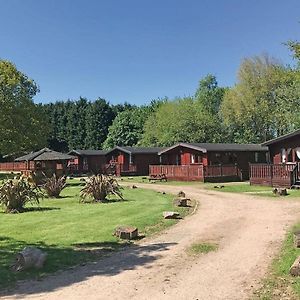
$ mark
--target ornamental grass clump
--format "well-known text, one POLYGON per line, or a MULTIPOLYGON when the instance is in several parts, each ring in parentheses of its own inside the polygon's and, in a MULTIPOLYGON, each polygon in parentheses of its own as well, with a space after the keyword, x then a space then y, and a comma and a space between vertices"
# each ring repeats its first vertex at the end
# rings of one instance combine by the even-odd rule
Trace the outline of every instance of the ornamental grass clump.
POLYGON ((14 179, 10 179, 3 182, 0 187, 0 203, 4 208, 5 212, 12 213, 23 212, 27 203, 35 204, 39 204, 39 200, 43 197, 43 193, 41 191, 34 183, 30 182, 29 178, 23 175, 19 177, 15 177, 14 179))
POLYGON ((45 182, 42 187, 46 192, 49 198, 50 197, 59 198, 61 192, 66 186, 66 178, 65 176, 59 177, 56 176, 56 174, 53 174, 53 176, 45 179, 45 182))
POLYGON ((86 184, 82 189, 80 193, 81 198, 81 202, 86 202, 87 198, 91 198, 93 202, 105 202, 108 195, 115 195, 119 197, 119 198, 123 200, 123 197, 121 192, 121 188, 118 183, 116 179, 105 175, 95 175, 91 177, 86 181, 86 184))

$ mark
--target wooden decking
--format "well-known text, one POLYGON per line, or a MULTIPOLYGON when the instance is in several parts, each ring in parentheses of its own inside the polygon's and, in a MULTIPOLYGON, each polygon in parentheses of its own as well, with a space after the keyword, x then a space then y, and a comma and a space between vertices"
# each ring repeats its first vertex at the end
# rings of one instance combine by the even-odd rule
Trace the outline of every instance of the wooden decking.
POLYGON ((296 163, 294 164, 250 164, 250 185, 256 185, 275 186, 290 187, 295 184, 298 179, 298 167, 296 163))
POLYGON ((211 181, 217 182, 218 181, 226 181, 230 180, 235 181, 241 179, 241 173, 237 165, 221 165, 203 166, 203 164, 197 164, 193 165, 151 165, 149 168, 149 176, 156 176, 160 174, 165 174, 167 178, 171 180, 192 181, 198 181, 202 182, 211 181))
POLYGON ((23 162, 2 162, 4 163, 0 163, 0 171, 5 172, 19 172, 28 169, 27 163, 23 162))

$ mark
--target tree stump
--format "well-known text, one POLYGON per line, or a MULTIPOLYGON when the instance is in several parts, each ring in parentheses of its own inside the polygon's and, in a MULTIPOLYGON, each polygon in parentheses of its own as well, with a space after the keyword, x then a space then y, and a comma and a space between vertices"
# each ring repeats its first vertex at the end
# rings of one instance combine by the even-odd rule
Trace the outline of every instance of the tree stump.
POLYGON ((177 196, 180 197, 186 197, 185 193, 182 191, 180 191, 177 196))
POLYGON ((274 187, 273 192, 275 195, 284 196, 288 195, 287 190, 286 188, 275 188, 274 187))
POLYGON ((134 239, 138 237, 138 228, 130 226, 120 226, 115 229, 114 235, 120 238, 121 239, 125 239, 129 240, 134 239))
POLYGON ((294 241, 294 245, 296 248, 300 248, 300 230, 296 231, 293 233, 294 241))
POLYGON ((16 255, 15 261, 12 265, 11 267, 14 272, 22 271, 26 269, 32 268, 36 268, 39 269, 43 267, 46 260, 47 255, 48 254, 37 248, 33 247, 25 247, 21 252, 16 255))
POLYGON ((133 189, 137 189, 137 186, 136 185, 132 185, 131 189, 132 188, 133 189))
POLYGON ((292 265, 290 269, 290 274, 293 276, 300 276, 300 256, 298 256, 292 265))
POLYGON ((188 201, 190 201, 190 199, 186 198, 175 198, 173 202, 174 205, 180 207, 187 207, 188 205, 188 201))
POLYGON ((166 211, 162 213, 164 214, 163 215, 164 219, 176 219, 181 215, 177 212, 166 211))

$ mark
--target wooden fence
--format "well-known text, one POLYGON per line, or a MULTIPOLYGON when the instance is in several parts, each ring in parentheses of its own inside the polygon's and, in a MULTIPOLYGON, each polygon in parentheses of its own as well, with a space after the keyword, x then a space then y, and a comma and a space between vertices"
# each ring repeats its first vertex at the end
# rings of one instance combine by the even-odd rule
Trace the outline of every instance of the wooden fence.
POLYGON ((174 180, 193 181, 191 180, 204 181, 219 181, 226 180, 230 179, 235 180, 240 178, 240 171, 236 165, 219 165, 203 166, 201 163, 196 165, 183 165, 179 166, 175 165, 151 165, 149 168, 149 176, 154 175, 165 174, 168 179, 174 180))
POLYGON ((250 164, 250 184, 253 185, 279 186, 285 187, 289 187, 293 185, 295 180, 294 175, 295 168, 297 168, 297 164, 250 164))
POLYGON ((27 168, 27 164, 24 162, 2 162, 4 163, 0 163, 0 171, 4 172, 21 171, 26 170, 27 168))

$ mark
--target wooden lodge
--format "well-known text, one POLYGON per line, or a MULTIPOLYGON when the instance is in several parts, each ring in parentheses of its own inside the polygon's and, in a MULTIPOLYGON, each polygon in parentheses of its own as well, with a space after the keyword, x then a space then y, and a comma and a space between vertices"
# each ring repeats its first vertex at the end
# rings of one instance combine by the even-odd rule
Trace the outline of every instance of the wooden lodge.
POLYGON ((291 187, 295 185, 299 185, 299 181, 300 151, 300 130, 295 131, 263 143, 262 145, 268 147, 269 153, 269 163, 265 164, 250 164, 250 184, 254 184, 270 186, 274 186, 291 187))
POLYGON ((103 168, 107 161, 106 157, 107 151, 103 150, 73 150, 68 153, 68 154, 74 156, 74 159, 69 162, 68 167, 70 173, 75 174, 82 174, 91 173, 96 174, 103 173, 103 168))
POLYGON ((149 175, 149 165, 155 165, 160 163, 160 159, 158 153, 164 148, 158 147, 129 147, 125 146, 121 147, 117 146, 111 150, 106 153, 106 160, 107 162, 104 168, 104 173, 109 174, 114 174, 118 176, 127 175, 127 176, 138 175, 149 175))
POLYGON ((197 143, 179 143, 171 147, 163 149, 158 153, 160 157, 160 165, 151 165, 149 171, 149 175, 154 178, 160 174, 165 174, 168 179, 177 180, 186 180, 184 181, 196 180, 204 182, 209 181, 215 182, 222 181, 231 181, 244 180, 249 178, 249 163, 266 163, 268 148, 260 145, 252 144, 229 144, 197 143))
POLYGON ((51 150, 47 148, 40 149, 41 150, 27 154, 18 158, 16 158, 14 162, 10 162, 0 163, 0 171, 16 171, 21 172, 27 174, 40 171, 46 175, 51 175, 55 173, 58 175, 66 174, 67 168, 68 163, 73 157, 67 154, 62 153, 51 150))

